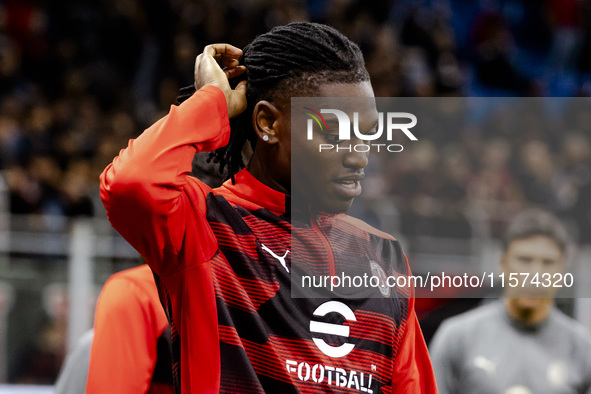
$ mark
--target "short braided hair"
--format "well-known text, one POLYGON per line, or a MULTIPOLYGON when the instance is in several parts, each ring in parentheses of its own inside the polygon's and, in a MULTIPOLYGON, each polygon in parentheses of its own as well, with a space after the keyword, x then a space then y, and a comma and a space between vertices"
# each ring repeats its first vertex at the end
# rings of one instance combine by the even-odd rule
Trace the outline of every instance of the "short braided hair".
MULTIPOLYGON (((269 32, 259 36, 243 49, 243 55, 240 59, 240 64, 246 66, 246 73, 232 81, 233 87, 242 79, 247 79, 247 110, 231 121, 231 135, 228 145, 211 153, 209 158, 219 165, 220 174, 225 174, 234 181, 234 175, 245 166, 241 156, 244 145, 248 140, 254 151, 257 141, 257 136, 252 126, 252 116, 256 103, 264 99, 280 107, 284 99, 300 94, 313 95, 320 83, 352 83, 368 81, 369 77, 362 53, 358 46, 334 28, 321 24, 306 22, 296 22, 274 28, 269 32)), ((186 100, 192 93, 188 87, 185 92, 186 100)), ((181 89, 180 102, 183 93, 181 89)))

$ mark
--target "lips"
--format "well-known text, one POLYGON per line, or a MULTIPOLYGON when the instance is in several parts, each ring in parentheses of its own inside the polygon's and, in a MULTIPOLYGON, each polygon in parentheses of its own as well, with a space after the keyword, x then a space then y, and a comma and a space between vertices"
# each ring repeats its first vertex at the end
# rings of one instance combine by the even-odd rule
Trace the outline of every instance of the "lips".
POLYGON ((361 194, 362 188, 360 183, 364 176, 363 174, 358 174, 337 178, 332 180, 332 182, 336 187, 338 194, 345 198, 350 199, 357 197, 361 194))

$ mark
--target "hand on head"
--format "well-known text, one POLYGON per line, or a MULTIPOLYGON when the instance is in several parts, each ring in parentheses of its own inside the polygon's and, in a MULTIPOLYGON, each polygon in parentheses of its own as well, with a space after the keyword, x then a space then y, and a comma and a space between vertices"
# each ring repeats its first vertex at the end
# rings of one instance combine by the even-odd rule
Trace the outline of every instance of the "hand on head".
POLYGON ((194 87, 197 90, 206 85, 212 85, 216 86, 222 90, 225 96, 228 110, 228 117, 232 118, 238 115, 245 110, 247 106, 246 97, 246 81, 242 81, 237 85, 235 89, 231 88, 228 80, 243 74, 247 69, 243 66, 239 66, 238 58, 242 55, 242 50, 229 44, 213 44, 205 47, 204 52, 196 57, 194 76, 195 80, 194 87))

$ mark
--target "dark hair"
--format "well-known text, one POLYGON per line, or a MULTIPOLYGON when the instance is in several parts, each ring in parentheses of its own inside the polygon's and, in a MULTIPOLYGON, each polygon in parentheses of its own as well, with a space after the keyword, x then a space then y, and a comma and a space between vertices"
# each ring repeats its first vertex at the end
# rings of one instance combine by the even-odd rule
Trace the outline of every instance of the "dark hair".
MULTIPOLYGON (((273 102, 277 107, 286 104, 284 99, 297 94, 313 94, 320 83, 351 83, 369 81, 369 75, 365 67, 364 58, 358 46, 332 27, 320 24, 307 22, 297 22, 282 26, 276 27, 267 33, 260 35, 243 49, 243 55, 240 59, 240 64, 246 65, 246 73, 231 82, 234 87, 242 78, 247 80, 247 97, 248 107, 241 115, 231 121, 230 144, 211 153, 210 159, 219 164, 219 171, 223 174, 225 170, 234 183, 234 175, 245 166, 242 157, 242 149, 248 140, 254 149, 258 138, 252 126, 252 116, 255 105, 262 100, 273 102)), ((177 100, 187 99, 194 91, 186 87, 177 100)))
POLYGON ((536 208, 530 208, 518 214, 510 223, 504 239, 504 246, 506 251, 513 241, 524 239, 535 236, 545 236, 552 240, 558 246, 562 253, 565 253, 568 247, 570 238, 566 229, 562 222, 554 215, 544 210, 536 208))

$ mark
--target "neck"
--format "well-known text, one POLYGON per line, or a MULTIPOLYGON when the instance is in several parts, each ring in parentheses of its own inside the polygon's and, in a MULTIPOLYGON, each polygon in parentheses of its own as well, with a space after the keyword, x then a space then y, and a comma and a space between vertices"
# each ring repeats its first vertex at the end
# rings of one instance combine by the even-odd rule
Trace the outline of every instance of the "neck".
POLYGON ((540 323, 548 317, 554 305, 554 300, 551 298, 545 298, 535 299, 535 305, 523 305, 523 300, 518 298, 507 298, 505 301, 505 308, 509 316, 527 325, 534 325, 540 323))
POLYGON ((269 163, 262 159, 260 155, 256 154, 256 149, 251 159, 248 166, 248 171, 258 180, 262 183, 271 188, 285 194, 289 194, 289 190, 282 185, 277 179, 274 175, 274 171, 269 169, 269 163))

